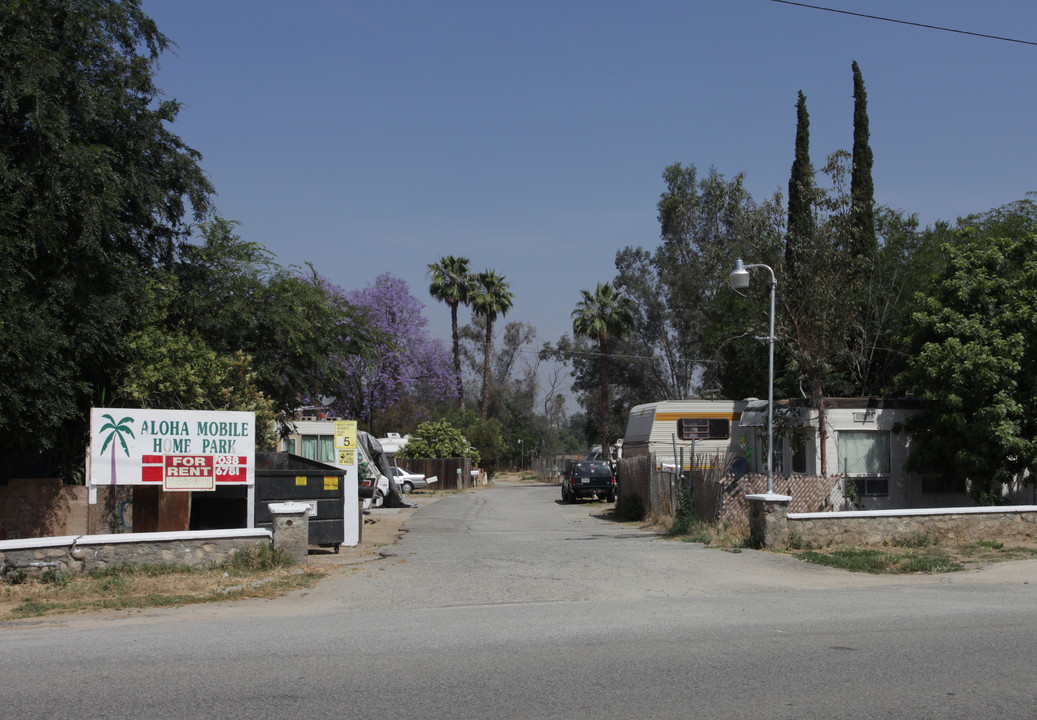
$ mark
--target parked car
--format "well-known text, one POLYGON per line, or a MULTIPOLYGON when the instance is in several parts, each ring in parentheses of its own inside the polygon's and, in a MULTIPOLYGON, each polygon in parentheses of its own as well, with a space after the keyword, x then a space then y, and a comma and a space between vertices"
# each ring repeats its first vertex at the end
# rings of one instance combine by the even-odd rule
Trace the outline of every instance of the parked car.
POLYGON ((569 472, 563 479, 561 487, 562 499, 567 502, 574 502, 578 499, 587 497, 596 498, 609 502, 614 502, 616 497, 616 482, 615 475, 608 462, 599 461, 578 461, 573 463, 569 472))
POLYGON ((416 489, 424 489, 430 484, 438 481, 438 477, 428 478, 421 474, 411 473, 397 466, 392 466, 391 469, 395 480, 404 494, 409 493, 416 489))
POLYGON ((359 497, 364 500, 364 510, 374 507, 379 508, 383 506, 386 497, 389 493, 389 479, 383 475, 380 474, 376 477, 369 476, 361 478, 359 484, 359 497))

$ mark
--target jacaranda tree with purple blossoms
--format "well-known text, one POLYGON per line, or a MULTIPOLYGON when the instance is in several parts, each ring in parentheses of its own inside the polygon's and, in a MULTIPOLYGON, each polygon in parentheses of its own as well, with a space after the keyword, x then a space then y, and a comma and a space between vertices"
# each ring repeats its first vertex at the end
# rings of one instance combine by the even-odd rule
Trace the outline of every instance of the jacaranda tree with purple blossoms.
POLYGON ((413 296, 404 280, 382 273, 372 285, 343 294, 347 302, 366 314, 371 325, 387 339, 368 356, 350 356, 344 361, 349 379, 333 401, 333 409, 339 415, 365 421, 370 429, 374 417, 410 397, 420 405, 448 400, 455 394, 455 381, 449 352, 442 342, 429 337, 423 303, 413 296))

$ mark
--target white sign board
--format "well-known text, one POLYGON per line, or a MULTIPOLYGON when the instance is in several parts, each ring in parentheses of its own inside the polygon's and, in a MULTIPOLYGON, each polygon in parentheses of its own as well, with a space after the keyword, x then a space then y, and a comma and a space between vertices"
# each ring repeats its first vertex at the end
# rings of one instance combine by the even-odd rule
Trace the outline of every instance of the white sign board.
POLYGON ((92 408, 90 431, 90 485, 154 485, 170 491, 214 490, 216 485, 229 484, 254 486, 255 416, 253 412, 92 408))

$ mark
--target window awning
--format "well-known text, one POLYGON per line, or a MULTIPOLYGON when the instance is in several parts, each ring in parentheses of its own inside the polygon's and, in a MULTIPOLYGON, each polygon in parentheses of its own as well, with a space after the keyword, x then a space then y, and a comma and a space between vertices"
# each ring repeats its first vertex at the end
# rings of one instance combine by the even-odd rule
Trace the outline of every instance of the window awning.
POLYGON ((739 427, 765 427, 768 405, 767 400, 752 400, 747 403, 746 407, 742 412, 739 422, 739 427))

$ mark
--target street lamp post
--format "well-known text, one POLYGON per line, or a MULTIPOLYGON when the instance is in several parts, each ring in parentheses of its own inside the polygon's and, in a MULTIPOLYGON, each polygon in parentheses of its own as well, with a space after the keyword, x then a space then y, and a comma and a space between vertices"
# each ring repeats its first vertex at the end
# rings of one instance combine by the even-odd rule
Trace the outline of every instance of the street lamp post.
POLYGON ((768 495, 773 493, 773 402, 774 366, 775 316, 776 277, 771 267, 764 264, 754 264, 744 265, 743 261, 739 258, 729 276, 731 287, 738 289, 744 289, 748 287, 750 281, 748 270, 755 268, 766 268, 771 276, 770 291, 770 324, 769 335, 765 338, 757 338, 766 340, 769 345, 768 421, 767 491, 768 495))
POLYGON ((524 465, 524 450, 523 441, 521 438, 517 441, 520 446, 520 466, 519 471, 522 472, 524 465))

